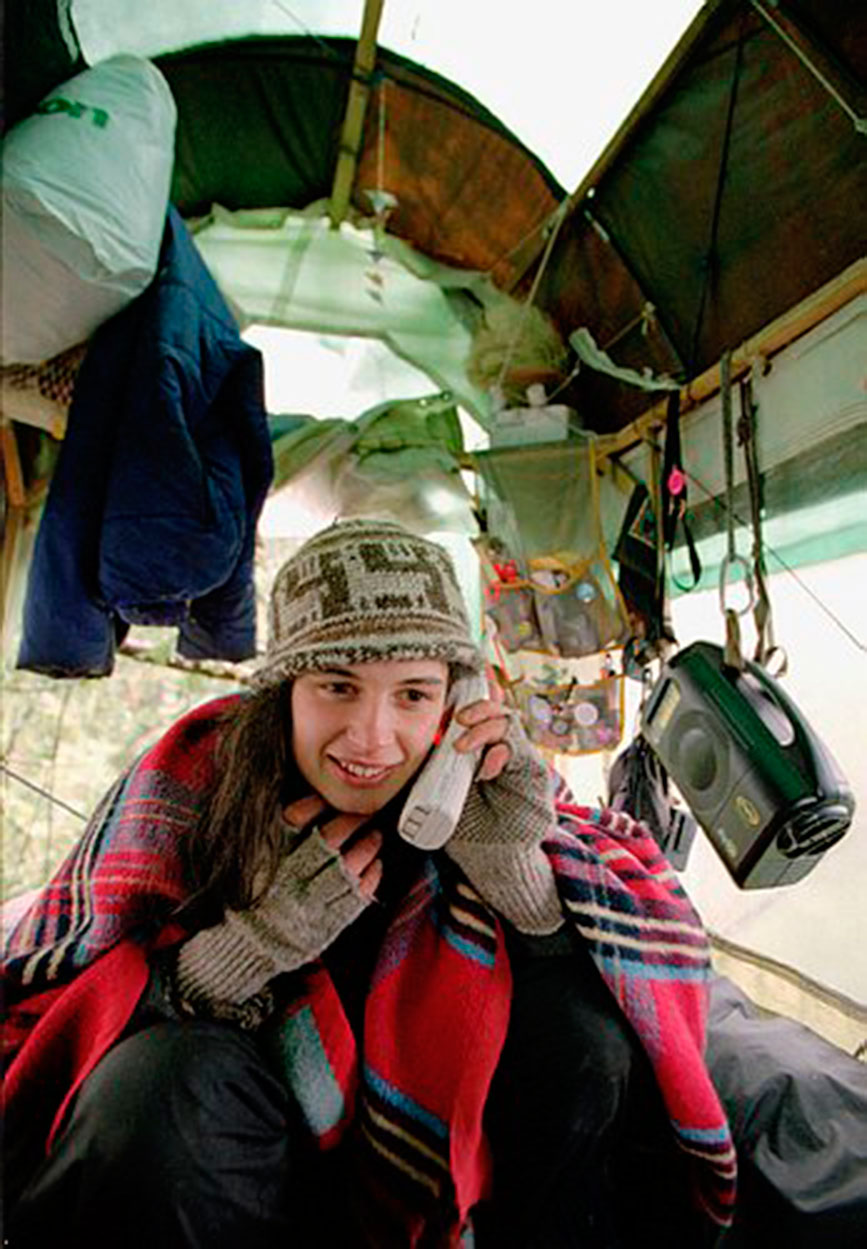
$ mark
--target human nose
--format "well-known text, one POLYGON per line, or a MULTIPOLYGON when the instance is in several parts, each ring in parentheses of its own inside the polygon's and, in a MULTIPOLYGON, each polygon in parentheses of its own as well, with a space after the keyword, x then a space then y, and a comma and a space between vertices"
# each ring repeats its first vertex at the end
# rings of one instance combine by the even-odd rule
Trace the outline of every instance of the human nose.
POLYGON ((395 735, 394 713, 393 709, 385 698, 370 697, 359 701, 354 708, 347 725, 347 737, 354 747, 361 750, 373 751, 391 743, 395 735))

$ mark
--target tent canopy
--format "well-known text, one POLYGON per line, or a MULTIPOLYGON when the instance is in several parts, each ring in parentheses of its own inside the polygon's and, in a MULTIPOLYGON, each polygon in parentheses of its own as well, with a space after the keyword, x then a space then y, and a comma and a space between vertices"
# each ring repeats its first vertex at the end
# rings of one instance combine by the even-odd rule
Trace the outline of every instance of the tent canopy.
MULTIPOLYGON (((388 232, 434 261, 489 276, 500 290, 533 299, 552 318, 564 339, 581 326, 621 365, 688 382, 712 367, 726 348, 734 348, 847 271, 861 283, 867 208, 867 10, 843 0, 787 0, 773 5, 745 0, 716 0, 704 5, 615 137, 577 187, 565 187, 475 95, 390 47, 385 17, 369 73, 353 71, 362 19, 360 3, 294 5, 309 20, 304 34, 273 33, 295 25, 278 4, 145 6, 78 0, 65 4, 12 4, 7 29, 10 44, 34 50, 9 62, 6 77, 7 125, 26 114, 44 93, 87 63, 120 50, 153 55, 171 85, 179 111, 173 198, 185 217, 201 216, 216 203, 229 210, 271 207, 305 209, 332 196, 352 83, 364 87, 363 127, 352 165, 350 212, 371 216, 370 191, 381 185, 396 198, 388 232)), ((560 397, 581 413, 586 426, 604 434, 623 430, 649 406, 647 393, 584 368, 560 397)), ((543 21, 527 26, 526 91, 532 94, 532 72, 545 69, 544 44, 581 33, 563 16, 560 28, 543 21)), ((469 50, 479 59, 495 55, 495 13, 490 48, 469 50)))
MULTIPOLYGON (((276 209, 288 256, 320 249, 333 259, 326 312, 333 332, 358 332, 337 267, 362 269, 353 225, 371 217, 370 191, 382 187, 396 199, 388 220, 389 262, 412 254, 421 270, 460 277, 430 284, 426 326, 451 359, 426 373, 458 389, 446 371, 468 339, 456 332, 451 349, 440 331, 440 306, 457 290, 483 301, 485 288, 532 301, 551 317, 564 341, 581 328, 624 369, 674 377, 696 402, 710 394, 701 384, 726 348, 738 349, 747 368, 757 336, 795 314, 786 332, 761 340, 778 351, 797 338, 798 359, 762 378, 761 414, 782 429, 786 471, 766 480, 765 508, 796 515, 802 540, 829 558, 828 530, 863 551, 867 450, 862 353, 867 283, 867 7, 844 0, 713 0, 683 5, 695 18, 600 155, 578 159, 597 101, 581 92, 587 72, 586 6, 539 0, 531 6, 504 6, 497 0, 420 0, 385 4, 367 68, 357 66, 361 33, 380 5, 364 0, 181 0, 9 0, 6 21, 5 111, 6 126, 28 115, 44 95, 82 68, 120 51, 152 57, 166 76, 179 109, 172 198, 187 219, 215 217, 195 238, 216 270, 223 241, 237 259, 233 271, 249 278, 255 236, 242 256, 228 215, 276 209), (327 216, 339 167, 350 172, 346 229, 329 231, 327 216), (359 139, 347 145, 345 123, 360 90, 359 139), (522 39, 517 60, 508 60, 505 33, 517 27, 522 39), (529 104, 548 109, 535 129, 520 116, 529 104)), ((853 836, 840 850, 845 888, 818 872, 798 890, 798 924, 810 938, 810 962, 789 954, 789 938, 774 932, 765 946, 864 1001, 864 971, 838 955, 856 944, 861 849, 853 836)), ((645 456, 637 425, 657 403, 654 394, 583 366, 559 397, 629 456, 645 456)), ((720 536, 718 407, 713 400, 689 422, 687 462, 710 486, 706 508, 696 510, 696 538, 720 536)), ((601 113, 606 65, 626 59, 663 21, 663 7, 623 2, 607 6, 621 35, 611 48, 589 49, 602 68, 592 76, 601 113)), ((836 689, 823 671, 812 701, 858 747, 857 721, 849 713, 854 671, 840 664, 836 689)), ((407 359, 419 354, 405 339, 424 337, 417 317, 376 331, 407 359)), ((719 908, 737 932, 743 918, 720 888, 719 908)), ((760 945, 760 898, 743 937, 760 945)), ((308 327, 323 333, 322 301, 308 311, 308 327)), ((647 75, 648 80, 683 25, 678 21, 647 75)), ((310 280, 293 285, 294 317, 310 280)), ((413 301, 406 265, 399 289, 413 301)), ((748 514, 741 486, 735 507, 748 514)), ((844 600, 840 618, 858 615, 844 600)))

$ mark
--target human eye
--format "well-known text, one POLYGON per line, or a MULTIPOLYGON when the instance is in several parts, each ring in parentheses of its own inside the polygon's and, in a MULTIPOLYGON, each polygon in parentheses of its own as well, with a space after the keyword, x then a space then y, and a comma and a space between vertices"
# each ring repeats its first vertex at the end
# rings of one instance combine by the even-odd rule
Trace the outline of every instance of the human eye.
POLYGON ((328 696, 338 699, 347 699, 353 697, 356 691, 355 685, 350 681, 343 679, 335 678, 331 678, 322 681, 319 687, 322 692, 328 696))
POLYGON ((434 696, 432 692, 423 688, 413 687, 408 687, 400 692, 400 696, 406 705, 415 706, 429 704, 434 701, 434 696))

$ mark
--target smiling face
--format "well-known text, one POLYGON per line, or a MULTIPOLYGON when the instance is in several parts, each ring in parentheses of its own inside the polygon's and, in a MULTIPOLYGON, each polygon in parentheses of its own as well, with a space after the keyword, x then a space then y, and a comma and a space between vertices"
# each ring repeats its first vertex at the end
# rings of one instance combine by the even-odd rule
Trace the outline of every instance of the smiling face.
POLYGON ((303 673, 294 680, 291 690, 292 743, 296 764, 309 785, 339 812, 371 815, 389 802, 418 771, 432 744, 444 711, 448 687, 448 665, 439 659, 389 660, 303 673))

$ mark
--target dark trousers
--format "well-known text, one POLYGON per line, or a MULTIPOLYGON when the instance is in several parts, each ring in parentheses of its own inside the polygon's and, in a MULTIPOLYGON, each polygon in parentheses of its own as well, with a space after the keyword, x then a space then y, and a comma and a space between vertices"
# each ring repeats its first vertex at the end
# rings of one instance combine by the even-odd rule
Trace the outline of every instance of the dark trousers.
MULTIPOLYGON (((513 1006, 506 1042, 489 1098, 485 1122, 495 1162, 492 1198, 475 1212, 477 1249, 629 1249, 667 1243, 693 1249, 707 1245, 713 1237, 693 1208, 685 1162, 675 1141, 648 1059, 583 945, 567 953, 540 952, 541 940, 507 932, 514 982, 513 1006)), ((563 947, 563 935, 552 939, 563 947)))
MULTIPOLYGON (((16 1204, 8 1232, 10 1249, 35 1249, 56 1241, 126 1249, 293 1249, 355 1249, 360 1242, 344 1219, 338 1163, 317 1155, 292 1097, 264 1060, 253 1037, 227 1025, 198 1020, 155 1023, 118 1042, 84 1084, 64 1132, 16 1204)), ((495 1163, 494 1191, 474 1215, 477 1249, 626 1249, 667 1239, 688 1249, 704 1243, 690 1213, 684 1176, 645 1057, 584 950, 538 954, 538 945, 513 935, 509 938, 515 988, 508 1036, 489 1099, 486 1123, 495 1163)))

